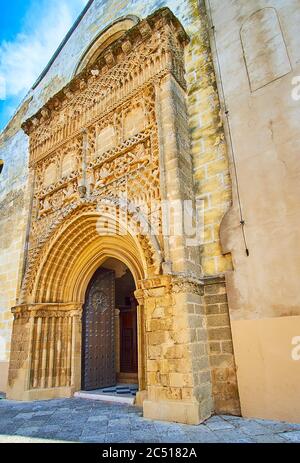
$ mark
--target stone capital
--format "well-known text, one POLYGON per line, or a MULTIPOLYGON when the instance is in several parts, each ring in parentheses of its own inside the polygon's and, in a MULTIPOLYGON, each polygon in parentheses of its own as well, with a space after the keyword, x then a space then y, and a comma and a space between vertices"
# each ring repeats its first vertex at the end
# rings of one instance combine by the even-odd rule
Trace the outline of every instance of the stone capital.
POLYGON ((53 317, 57 318, 72 317, 80 317, 82 313, 82 304, 74 303, 35 303, 37 304, 20 305, 12 308, 11 310, 13 315, 15 319, 26 318, 49 318, 53 317))

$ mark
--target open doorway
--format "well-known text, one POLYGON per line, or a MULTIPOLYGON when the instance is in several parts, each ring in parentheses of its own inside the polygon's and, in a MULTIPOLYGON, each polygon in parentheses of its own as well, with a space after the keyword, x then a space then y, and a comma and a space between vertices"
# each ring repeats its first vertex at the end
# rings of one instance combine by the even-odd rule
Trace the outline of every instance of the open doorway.
POLYGON ((134 292, 136 288, 134 279, 128 267, 117 259, 109 258, 104 263, 93 275, 86 291, 82 322, 82 390, 87 391, 101 390, 105 392, 133 395, 137 391, 138 375, 137 310, 137 302, 134 296, 134 292))

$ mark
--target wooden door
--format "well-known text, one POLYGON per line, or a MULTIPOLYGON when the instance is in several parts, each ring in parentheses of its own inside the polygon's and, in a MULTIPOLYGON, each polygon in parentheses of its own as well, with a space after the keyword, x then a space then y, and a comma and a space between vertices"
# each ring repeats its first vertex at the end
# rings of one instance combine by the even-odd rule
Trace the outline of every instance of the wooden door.
POLYGON ((115 353, 114 313, 115 311, 115 275, 113 271, 100 268, 94 275, 87 290, 83 313, 83 318, 82 325, 83 329, 82 358, 82 386, 84 390, 93 390, 114 385, 116 384, 115 353))
POLYGON ((121 343, 120 348, 120 369, 121 373, 137 373, 138 369, 138 363, 137 340, 137 320, 136 307, 128 309, 124 308, 120 311, 120 339, 121 343))

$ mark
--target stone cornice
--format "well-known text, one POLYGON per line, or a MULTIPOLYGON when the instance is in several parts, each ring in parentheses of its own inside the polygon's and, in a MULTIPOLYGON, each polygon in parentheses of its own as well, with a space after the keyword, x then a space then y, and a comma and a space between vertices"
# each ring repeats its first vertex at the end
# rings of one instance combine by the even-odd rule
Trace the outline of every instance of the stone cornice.
POLYGON ((162 8, 146 18, 126 32, 122 37, 104 50, 95 63, 89 65, 80 73, 72 79, 69 83, 50 99, 45 104, 39 111, 28 119, 22 124, 22 128, 28 136, 40 125, 50 120, 53 114, 60 110, 65 102, 69 100, 88 86, 89 81, 92 79, 100 78, 108 72, 118 63, 126 59, 126 55, 130 54, 133 48, 148 40, 154 32, 159 30, 168 25, 170 26, 178 41, 184 46, 189 43, 189 38, 180 23, 170 10, 169 8, 162 8))

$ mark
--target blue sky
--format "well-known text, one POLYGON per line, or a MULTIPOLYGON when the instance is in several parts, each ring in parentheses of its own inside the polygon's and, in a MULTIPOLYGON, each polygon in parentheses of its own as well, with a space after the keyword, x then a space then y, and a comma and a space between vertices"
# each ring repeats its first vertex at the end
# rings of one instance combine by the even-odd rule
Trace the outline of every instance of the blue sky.
POLYGON ((4 128, 27 92, 41 73, 69 29, 86 4, 88 0, 3 0, 1 4, 0 27, 0 131, 4 128))

